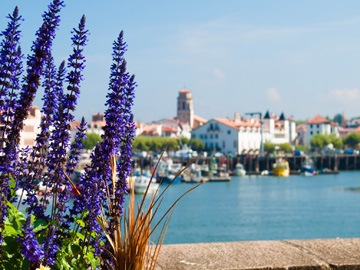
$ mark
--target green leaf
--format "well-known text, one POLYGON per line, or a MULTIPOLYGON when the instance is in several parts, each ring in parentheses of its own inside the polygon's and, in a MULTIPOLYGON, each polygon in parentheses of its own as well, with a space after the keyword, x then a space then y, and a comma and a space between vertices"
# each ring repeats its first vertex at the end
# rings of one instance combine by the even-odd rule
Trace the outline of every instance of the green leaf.
POLYGON ((49 224, 48 223, 46 220, 40 218, 38 219, 33 223, 33 226, 34 230, 33 228, 34 233, 36 233, 42 230, 47 228, 49 224))

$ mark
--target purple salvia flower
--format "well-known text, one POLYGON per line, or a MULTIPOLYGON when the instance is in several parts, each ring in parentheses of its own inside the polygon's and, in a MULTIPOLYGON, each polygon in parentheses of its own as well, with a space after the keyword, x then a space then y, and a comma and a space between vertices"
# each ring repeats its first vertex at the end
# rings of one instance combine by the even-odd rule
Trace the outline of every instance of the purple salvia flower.
POLYGON ((44 252, 43 250, 36 239, 35 240, 35 235, 31 226, 31 215, 29 215, 26 220, 22 228, 23 235, 15 239, 21 244, 22 244, 22 250, 19 252, 26 258, 31 262, 36 265, 39 266, 44 256, 44 252))
MULTIPOLYGON (((26 187, 27 197, 24 202, 29 205, 28 214, 32 213, 38 218, 43 218, 43 216, 46 205, 40 206, 36 196, 37 190, 36 185, 37 181, 44 182, 43 173, 46 163, 45 161, 48 150, 47 146, 50 135, 50 127, 53 120, 53 116, 58 107, 60 91, 57 86, 57 79, 61 78, 64 71, 64 62, 60 65, 58 75, 55 68, 51 54, 46 63, 44 75, 45 79, 43 83, 44 91, 44 95, 42 99, 44 101, 44 105, 42 111, 43 114, 40 125, 40 133, 38 133, 35 142, 35 146, 33 147, 29 162, 28 174, 25 176, 26 182, 25 189, 26 187)), ((46 200, 46 197, 41 199, 46 200)))
POLYGON ((11 175, 14 176, 14 165, 13 163, 16 159, 16 143, 9 143, 8 147, 13 150, 8 153, 4 152, 5 142, 9 131, 15 108, 15 103, 17 92, 19 88, 19 81, 22 70, 22 58, 21 49, 19 44, 21 33, 19 30, 21 18, 18 13, 18 7, 16 7, 12 15, 11 14, 7 15, 10 20, 5 31, 2 32, 3 39, 0 45, 0 115, 0 122, 4 125, 1 127, 2 131, 0 134, 0 168, 0 247, 2 242, 2 232, 4 228, 4 221, 7 211, 6 199, 9 199, 10 193, 9 184, 10 178, 7 176, 11 175))
MULTIPOLYGON (((8 134, 7 139, 4 144, 0 146, 3 150, 0 156, 0 164, 10 164, 8 167, 10 168, 17 158, 17 148, 20 138, 20 132, 23 126, 23 123, 27 116, 32 104, 36 92, 40 84, 40 77, 43 72, 43 68, 46 58, 51 50, 52 42, 55 35, 55 31, 58 26, 60 20, 57 14, 63 5, 63 1, 59 0, 55 0, 48 6, 49 10, 43 14, 43 25, 37 32, 37 38, 32 47, 32 55, 28 57, 27 66, 27 75, 24 79, 24 83, 20 95, 18 104, 20 104, 14 108, 14 115, 11 125, 11 129, 8 134)), ((1 230, 2 232, 3 221, 6 211, 6 205, 4 201, 4 197, 2 197, 0 203, 0 239, 2 239, 1 230)), ((7 184, 5 179, 0 179, 0 194, 4 194, 6 198, 9 192, 6 188, 7 184)))
MULTIPOLYGON (((83 79, 82 72, 85 66, 85 59, 82 53, 87 41, 88 30, 85 30, 85 14, 81 19, 78 28, 73 30, 74 36, 72 37, 73 45, 73 53, 69 58, 68 66, 70 70, 66 78, 68 85, 67 89, 68 93, 63 95, 59 109, 54 118, 54 129, 50 139, 50 149, 47 162, 49 180, 48 184, 57 200, 55 205, 53 206, 56 210, 52 211, 55 216, 52 217, 59 222, 63 222, 65 214, 68 208, 66 204, 69 200, 70 196, 69 191, 71 187, 66 178, 64 169, 67 160, 66 158, 67 150, 70 145, 70 124, 74 119, 73 112, 76 106, 78 97, 80 92, 80 83, 83 79)), ((61 225, 67 227, 67 223, 61 225)))
POLYGON ((87 122, 86 122, 84 116, 81 121, 80 126, 77 127, 77 130, 74 141, 70 148, 69 156, 66 167, 66 173, 67 175, 71 175, 73 174, 77 164, 79 163, 79 159, 81 154, 81 152, 83 149, 82 142, 86 137, 87 122))
POLYGON ((113 209, 111 227, 118 226, 117 222, 119 217, 123 214, 123 207, 125 200, 125 196, 127 184, 127 178, 131 171, 131 166, 132 156, 131 152, 132 148, 132 143, 134 139, 135 135, 135 124, 133 119, 133 115, 131 110, 133 102, 135 96, 134 92, 136 85, 134 80, 135 76, 133 75, 128 83, 124 97, 125 103, 123 109, 123 124, 122 140, 120 148, 120 160, 122 161, 117 164, 118 178, 116 184, 115 198, 113 198, 113 209))
MULTIPOLYGON (((89 213, 85 218, 85 231, 90 234, 93 231, 100 232, 100 228, 96 220, 100 214, 102 209, 109 212, 105 200, 108 187, 111 195, 113 188, 111 178, 111 157, 115 154, 119 156, 119 147, 122 142, 128 144, 133 136, 131 133, 128 137, 125 132, 129 132, 129 128, 133 123, 131 112, 131 107, 125 108, 126 105, 132 104, 133 92, 135 85, 133 76, 130 80, 130 75, 126 71, 126 62, 124 59, 124 54, 127 46, 123 39, 123 32, 121 32, 118 38, 114 43, 113 63, 111 69, 111 73, 109 86, 110 92, 107 96, 107 104, 108 108, 105 113, 106 125, 104 129, 103 141, 96 146, 91 158, 91 166, 85 169, 85 173, 80 183, 81 188, 81 195, 74 203, 74 213, 80 213, 86 209, 89 209, 89 213), (127 140, 122 138, 127 137, 127 140)), ((128 171, 128 162, 132 161, 127 153, 128 145, 122 149, 125 164, 122 170, 121 177, 125 176, 118 188, 121 188, 115 198, 110 199, 119 201, 119 206, 112 209, 111 216, 111 221, 115 220, 114 216, 120 216, 126 184, 126 178, 128 171)), ((100 252, 99 245, 99 238, 95 238, 91 244, 94 246, 96 253, 100 252)))
POLYGON ((50 225, 49 232, 44 243, 42 247, 43 247, 44 254, 43 265, 55 265, 56 263, 56 253, 57 253, 59 249, 57 244, 56 243, 55 227, 54 225, 50 225))

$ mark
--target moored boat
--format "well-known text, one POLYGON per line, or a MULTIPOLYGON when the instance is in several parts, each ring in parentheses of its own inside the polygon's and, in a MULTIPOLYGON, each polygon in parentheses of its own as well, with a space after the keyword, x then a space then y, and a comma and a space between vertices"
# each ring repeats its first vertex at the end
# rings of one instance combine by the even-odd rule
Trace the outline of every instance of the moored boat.
POLYGON ((245 176, 246 174, 246 170, 244 168, 243 164, 239 163, 237 163, 233 172, 233 175, 236 176, 245 176))
POLYGON ((135 176, 134 179, 134 185, 133 183, 135 193, 138 194, 144 194, 148 187, 148 190, 147 194, 154 194, 157 190, 159 186, 159 184, 154 181, 151 176, 145 175, 141 175, 139 176, 135 176))
POLYGON ((274 165, 273 170, 273 175, 275 176, 288 177, 290 173, 289 165, 288 161, 284 161, 286 160, 279 158, 274 165))
POLYGON ((312 176, 316 175, 316 170, 314 166, 313 160, 309 159, 306 159, 302 165, 301 169, 300 170, 301 174, 305 176, 312 176))

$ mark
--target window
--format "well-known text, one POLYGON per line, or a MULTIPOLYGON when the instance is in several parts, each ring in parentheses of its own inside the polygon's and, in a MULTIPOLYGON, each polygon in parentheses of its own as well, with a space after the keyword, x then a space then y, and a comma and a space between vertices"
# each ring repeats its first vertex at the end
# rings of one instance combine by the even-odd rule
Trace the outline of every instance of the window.
POLYGON ((237 148, 237 141, 235 140, 234 139, 233 144, 234 148, 237 148))
POLYGON ((207 139, 207 135, 204 135, 204 139, 207 139))
POLYGON ((196 135, 194 134, 191 136, 194 138, 196 138, 196 135))
POLYGON ((313 132, 313 131, 311 131, 310 133, 312 136, 313 132))
POLYGON ((203 139, 203 134, 200 134, 200 139, 203 139))
POLYGON ((228 130, 227 133, 230 134, 231 134, 231 130, 228 130))
POLYGON ((317 131, 317 134, 319 134, 319 131, 317 131))
POLYGON ((217 139, 218 138, 218 134, 215 134, 215 138, 217 139))
POLYGON ((317 124, 317 128, 321 127, 319 126, 321 125, 317 124))
POLYGON ((213 137, 213 134, 210 134, 210 139, 214 138, 213 137))
POLYGON ((311 124, 310 127, 311 128, 314 126, 311 124))
POLYGON ((182 105, 182 109, 185 110, 185 102, 183 102, 182 105))

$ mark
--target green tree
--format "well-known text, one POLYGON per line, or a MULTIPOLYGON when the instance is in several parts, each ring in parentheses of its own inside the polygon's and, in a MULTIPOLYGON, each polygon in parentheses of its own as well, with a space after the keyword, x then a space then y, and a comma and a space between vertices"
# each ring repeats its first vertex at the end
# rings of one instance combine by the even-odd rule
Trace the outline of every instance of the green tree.
POLYGON ((95 147, 98 142, 102 142, 102 139, 100 135, 95 133, 88 133, 87 132, 86 137, 82 142, 83 146, 84 149, 91 150, 95 147))
POLYGON ((189 145, 190 139, 189 139, 185 137, 182 137, 178 140, 180 140, 182 145, 189 145))
POLYGON ((329 135, 332 145, 333 143, 334 148, 338 149, 342 149, 343 147, 343 142, 341 138, 340 137, 336 137, 334 134, 330 134, 332 135, 329 135))
POLYGON ((292 151, 292 147, 290 143, 281 143, 283 144, 279 144, 279 146, 280 150, 281 150, 287 153, 291 153, 292 151))
POLYGON ((306 151, 308 151, 308 147, 309 146, 300 144, 295 146, 295 150, 300 151, 308 152, 306 151))
POLYGON ((199 139, 195 138, 192 138, 189 143, 189 147, 190 146, 192 150, 199 151, 205 150, 204 149, 205 147, 205 143, 199 139))
POLYGON ((344 138, 343 143, 354 149, 358 149, 358 146, 360 142, 360 133, 354 132, 349 134, 344 138))
POLYGON ((269 142, 265 142, 264 145, 264 151, 268 153, 273 153, 275 150, 275 145, 269 142))
POLYGON ((334 122, 338 123, 340 125, 338 126, 343 126, 344 124, 344 119, 342 114, 339 113, 335 115, 334 118, 334 122))

